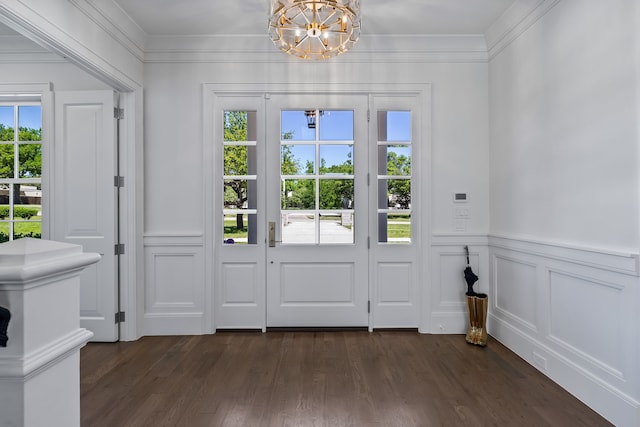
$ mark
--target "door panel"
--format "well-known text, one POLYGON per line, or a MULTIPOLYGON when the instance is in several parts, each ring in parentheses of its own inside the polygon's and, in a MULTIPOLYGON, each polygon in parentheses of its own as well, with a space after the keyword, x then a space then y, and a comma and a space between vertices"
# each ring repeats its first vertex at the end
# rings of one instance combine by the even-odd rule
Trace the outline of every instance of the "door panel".
POLYGON ((325 96, 321 95, 271 95, 267 105, 267 220, 274 225, 274 236, 267 248, 267 326, 275 327, 298 326, 367 326, 369 322, 368 307, 369 287, 368 283, 367 216, 368 195, 367 190, 367 97, 362 95, 325 96), (292 118, 297 115, 305 120, 299 127, 292 118))
POLYGON ((53 210, 52 235, 53 240, 82 245, 85 252, 96 252, 102 254, 102 259, 81 274, 81 326, 93 331, 95 341, 118 341, 118 329, 114 317, 117 310, 117 269, 114 248, 116 241, 116 190, 114 186, 116 144, 114 112, 114 94, 110 91, 92 91, 88 92, 56 92, 55 97, 55 112, 54 179, 52 203, 53 210))
POLYGON ((216 99, 213 128, 218 142, 214 156, 216 165, 214 169, 223 171, 214 187, 214 202, 216 211, 221 213, 216 222, 215 243, 218 254, 219 266, 215 273, 215 326, 221 329, 240 328, 265 329, 265 201, 264 180, 265 172, 264 149, 264 96, 252 96, 220 95, 216 99), (238 228, 238 220, 242 226, 238 228))
POLYGON ((373 328, 405 328, 418 326, 421 300, 417 256, 420 239, 421 225, 416 213, 421 211, 421 198, 417 196, 416 183, 426 184, 420 178, 420 173, 425 164, 411 159, 420 159, 420 121, 418 100, 416 96, 385 96, 377 95, 372 97, 371 125, 375 147, 370 156, 370 169, 377 172, 370 186, 372 237, 371 253, 372 323, 373 328))

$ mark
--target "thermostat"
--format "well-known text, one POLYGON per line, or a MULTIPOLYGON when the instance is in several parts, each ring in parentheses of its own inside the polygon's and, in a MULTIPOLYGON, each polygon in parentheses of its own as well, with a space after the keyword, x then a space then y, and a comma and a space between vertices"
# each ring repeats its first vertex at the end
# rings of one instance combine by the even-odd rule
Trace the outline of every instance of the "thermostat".
POLYGON ((459 203, 468 201, 467 197, 467 193, 459 192, 455 192, 453 195, 453 201, 459 203))

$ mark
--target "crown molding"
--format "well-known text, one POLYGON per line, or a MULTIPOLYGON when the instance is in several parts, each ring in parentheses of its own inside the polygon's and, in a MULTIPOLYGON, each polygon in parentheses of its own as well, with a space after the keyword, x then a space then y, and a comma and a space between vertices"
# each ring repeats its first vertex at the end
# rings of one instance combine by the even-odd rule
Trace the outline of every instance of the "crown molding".
MULTIPOLYGON (((487 62, 488 58, 484 35, 433 35, 411 36, 400 35, 382 36, 363 35, 354 48, 347 53, 331 60, 339 62, 487 62)), ((297 58, 284 54, 276 48, 266 34, 262 36, 255 35, 237 36, 148 36, 144 63, 184 62, 302 62, 297 58)))
MULTIPOLYGON (((144 63, 230 63, 301 62, 298 58, 283 54, 273 46, 267 35, 255 35, 149 36, 114 1, 94 0, 69 0, 70 4, 134 57, 144 63)), ((355 47, 346 55, 340 55, 332 61, 348 63, 408 63, 435 62, 480 63, 489 61, 516 39, 557 4, 561 0, 517 0, 484 34, 468 35, 362 35, 355 47)), ((46 62, 54 61, 54 56, 49 56, 25 46, 23 52, 17 49, 9 52, 1 48, 3 62, 36 62, 38 56, 46 62)), ((53 47, 52 51, 63 57, 76 58, 76 54, 55 49, 57 43, 51 43, 48 36, 35 31, 36 38, 45 47, 53 47)))
POLYGON ((517 0, 503 14, 485 33, 488 55, 489 59, 493 58, 514 41, 530 27, 541 18, 557 4, 561 1, 559 0, 517 0))
POLYGON ((72 4, 111 37, 120 44, 138 59, 142 61, 144 58, 144 46, 147 35, 115 2, 108 1, 86 0, 82 1, 78 0, 69 0, 72 4))

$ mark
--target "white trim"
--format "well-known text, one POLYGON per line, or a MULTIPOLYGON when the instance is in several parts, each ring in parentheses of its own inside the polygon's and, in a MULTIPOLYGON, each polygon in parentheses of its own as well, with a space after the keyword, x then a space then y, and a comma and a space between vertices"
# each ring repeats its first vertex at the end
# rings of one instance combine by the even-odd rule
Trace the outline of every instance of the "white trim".
POLYGON ((489 60, 492 59, 508 46, 553 8, 560 0, 518 0, 485 32, 489 60))
POLYGON ((93 333, 83 328, 80 328, 22 357, 0 357, 0 380, 27 380, 74 354, 82 347, 93 337, 93 333))
MULTIPOLYGON (((418 196, 422 199, 420 214, 420 228, 415 242, 417 266, 416 278, 419 282, 418 302, 419 306, 418 325, 419 331, 426 334, 430 322, 429 291, 431 284, 430 278, 420 280, 429 269, 431 248, 430 244, 431 226, 429 209, 431 174, 431 123, 429 110, 431 106, 431 84, 425 83, 392 84, 342 83, 279 83, 253 84, 231 83, 227 84, 203 83, 204 116, 203 125, 203 160, 206 164, 213 164, 214 148, 210 142, 213 141, 213 110, 216 97, 221 96, 231 97, 235 96, 264 98, 268 99, 271 94, 308 94, 317 93, 341 95, 354 94, 361 94, 373 96, 407 96, 418 97, 420 113, 423 120, 419 121, 422 145, 420 149, 421 164, 425 165, 422 174, 415 178, 421 182, 418 196)), ((210 167, 204 167, 204 218, 213 218, 214 206, 213 172, 210 167)), ((217 259, 213 236, 210 221, 205 221, 204 250, 205 259, 217 259)), ((206 262, 205 267, 205 286, 207 293, 207 302, 213 310, 214 275, 212 263, 206 262)), ((212 332, 218 327, 212 322, 212 332)), ((373 297, 370 289, 369 296, 373 297)))
POLYGON ((489 235, 489 242, 492 247, 507 249, 578 264, 635 276, 640 276, 640 253, 636 251, 581 246, 546 240, 537 240, 513 236, 499 235, 489 235))
POLYGON ((143 156, 143 131, 141 119, 143 105, 142 88, 132 92, 120 93, 120 106, 125 112, 125 119, 120 121, 120 160, 120 174, 126 177, 126 183, 121 192, 119 219, 120 235, 120 242, 125 244, 125 254, 120 256, 120 305, 121 311, 127 312, 126 321, 120 324, 120 341, 131 341, 136 340, 142 336, 140 316, 143 312, 144 294, 144 254, 142 234, 144 217, 143 156))

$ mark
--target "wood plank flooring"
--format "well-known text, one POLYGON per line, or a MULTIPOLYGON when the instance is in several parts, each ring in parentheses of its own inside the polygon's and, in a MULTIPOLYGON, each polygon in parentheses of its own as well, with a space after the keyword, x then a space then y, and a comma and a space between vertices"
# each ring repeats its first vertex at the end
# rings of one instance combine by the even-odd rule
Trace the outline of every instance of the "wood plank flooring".
POLYGON ((608 422, 492 338, 485 348, 468 345, 462 335, 421 335, 414 331, 270 331, 266 333, 252 332, 219 332, 215 335, 162 337, 145 337, 135 342, 109 344, 91 343, 81 350, 81 426, 92 426, 430 426, 609 426, 608 422))

